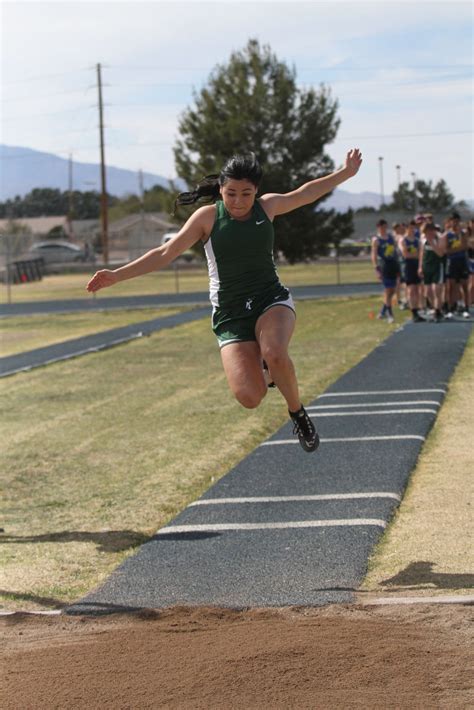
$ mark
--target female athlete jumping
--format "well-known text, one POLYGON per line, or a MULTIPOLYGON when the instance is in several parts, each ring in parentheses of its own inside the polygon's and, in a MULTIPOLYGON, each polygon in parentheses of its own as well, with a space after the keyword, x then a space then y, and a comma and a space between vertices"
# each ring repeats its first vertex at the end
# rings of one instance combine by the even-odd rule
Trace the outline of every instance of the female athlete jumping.
POLYGON ((325 177, 313 180, 286 194, 269 193, 256 198, 262 172, 254 153, 232 156, 218 175, 208 176, 192 192, 180 193, 176 204, 192 204, 203 198, 217 204, 208 204, 197 209, 173 239, 124 266, 114 270, 103 269, 97 272, 87 284, 87 290, 93 292, 121 281, 164 268, 199 240, 203 241, 208 263, 212 309, 212 326, 220 347, 223 366, 232 393, 245 408, 258 407, 268 390, 263 368, 265 363, 272 379, 286 401, 294 429, 304 450, 313 451, 319 446, 319 437, 301 402, 294 367, 287 350, 295 327, 295 310, 290 292, 280 283, 273 258, 274 235, 273 218, 314 202, 357 173, 362 161, 360 150, 354 149, 347 153, 344 167, 325 177))

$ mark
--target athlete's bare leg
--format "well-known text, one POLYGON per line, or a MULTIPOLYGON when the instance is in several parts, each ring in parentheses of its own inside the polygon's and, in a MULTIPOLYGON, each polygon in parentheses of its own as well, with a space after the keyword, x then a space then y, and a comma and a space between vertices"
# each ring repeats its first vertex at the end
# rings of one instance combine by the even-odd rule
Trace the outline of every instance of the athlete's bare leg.
POLYGON ((262 367, 262 359, 259 346, 254 340, 248 342, 230 343, 221 348, 221 358, 230 389, 238 401, 246 408, 256 408, 267 393, 267 385, 264 378, 262 367))
POLYGON ((467 278, 466 280, 462 280, 460 286, 460 290, 462 294, 464 299, 465 308, 468 312, 469 311, 470 303, 469 284, 469 280, 467 278))
POLYGON ((384 303, 388 308, 392 308, 392 303, 395 292, 395 288, 385 288, 384 291, 384 303))
POLYGON ((287 306, 274 305, 261 315, 256 324, 256 335, 262 357, 267 364, 273 380, 285 399, 290 411, 295 412, 299 410, 301 406, 297 380, 293 363, 288 353, 288 348, 295 326, 295 313, 287 306))

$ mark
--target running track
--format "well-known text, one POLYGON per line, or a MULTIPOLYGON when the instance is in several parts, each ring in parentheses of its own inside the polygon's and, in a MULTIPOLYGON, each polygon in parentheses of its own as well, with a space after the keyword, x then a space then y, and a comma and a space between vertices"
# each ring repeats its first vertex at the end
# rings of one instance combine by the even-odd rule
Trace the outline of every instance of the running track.
MULTIPOLYGON (((78 299, 74 301, 51 301, 0 306, 0 314, 4 317, 62 313, 148 307, 179 306, 192 306, 193 310, 175 315, 138 322, 131 325, 100 332, 9 356, 0 357, 0 378, 46 365, 106 349, 160 330, 196 320, 210 315, 209 297, 207 293, 197 293, 122 298, 78 299)), ((351 296, 374 293, 374 284, 356 284, 340 286, 300 287, 292 290, 296 300, 314 299, 335 296, 351 296)), ((376 293, 381 289, 375 285, 376 293)))
MULTIPOLYGON (((0 317, 92 311, 119 309, 130 309, 160 306, 164 307, 209 305, 209 295, 207 291, 176 294, 164 294, 143 296, 109 297, 99 296, 92 298, 41 301, 9 304, 0 304, 0 317)), ((333 297, 338 296, 349 296, 381 294, 381 286, 377 283, 358 283, 354 284, 306 286, 294 287, 290 290, 295 299, 300 300, 333 297)))
POLYGON ((69 614, 99 613, 147 607, 158 608, 176 604, 215 605, 234 608, 321 604, 351 601, 365 574, 369 556, 402 497, 411 471, 441 406, 451 375, 463 352, 472 327, 470 322, 414 325, 410 323, 393 334, 308 406, 323 439, 319 451, 308 455, 295 443, 289 422, 261 445, 120 566, 103 585, 67 610, 69 614))

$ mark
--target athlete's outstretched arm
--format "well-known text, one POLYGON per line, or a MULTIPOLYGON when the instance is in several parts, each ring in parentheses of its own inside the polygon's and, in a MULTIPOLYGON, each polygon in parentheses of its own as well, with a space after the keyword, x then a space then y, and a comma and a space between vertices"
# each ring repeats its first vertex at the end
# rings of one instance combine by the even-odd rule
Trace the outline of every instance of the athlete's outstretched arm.
POLYGON ((347 180, 355 175, 358 171, 362 162, 362 156, 358 148, 350 150, 347 154, 344 167, 324 177, 313 180, 290 192, 285 194, 269 193, 260 198, 266 212, 270 219, 278 215, 285 214, 305 205, 311 204, 347 180))
POLYGON ((210 210, 213 214, 215 209, 212 205, 199 208, 193 213, 179 232, 165 244, 149 251, 135 260, 115 270, 104 269, 96 272, 85 288, 90 292, 94 292, 124 280, 130 279, 165 267, 190 247, 206 236, 206 226, 209 222, 210 210))

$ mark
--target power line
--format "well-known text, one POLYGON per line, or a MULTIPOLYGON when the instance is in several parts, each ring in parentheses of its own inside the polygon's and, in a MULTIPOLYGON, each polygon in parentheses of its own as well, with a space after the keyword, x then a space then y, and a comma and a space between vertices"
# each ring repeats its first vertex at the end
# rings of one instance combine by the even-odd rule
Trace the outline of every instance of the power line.
MULTIPOLYGON (((454 135, 473 134, 474 130, 464 130, 460 131, 432 132, 408 134, 395 134, 362 136, 336 136, 337 141, 343 140, 345 141, 356 140, 367 140, 371 139, 375 140, 397 138, 426 137, 445 135, 454 135)), ((158 146, 165 147, 170 147, 174 145, 174 142, 168 141, 154 141, 145 143, 123 142, 112 144, 106 142, 105 147, 154 147, 158 146)), ((34 157, 29 153, 15 155, 2 155, 2 160, 14 160, 18 159, 29 158, 36 161, 46 159, 43 157, 34 157)), ((81 148, 74 148, 74 153, 88 152, 98 147, 94 145, 92 146, 84 146, 81 148)), ((69 149, 65 148, 61 150, 56 149, 56 153, 68 153, 69 149)))
POLYGON ((445 135, 451 135, 472 134, 474 131, 472 130, 451 131, 431 132, 422 133, 404 134, 371 135, 373 136, 355 136, 347 137, 345 136, 337 137, 337 140, 357 140, 380 139, 400 138, 421 137, 445 135))
POLYGON ((37 96, 30 96, 16 97, 5 99, 0 99, 0 103, 7 103, 19 101, 33 101, 37 99, 42 100, 42 99, 55 98, 53 97, 68 95, 82 93, 80 94, 85 94, 88 90, 95 87, 90 86, 85 89, 81 89, 59 92, 53 94, 49 94, 37 96))
POLYGON ((41 75, 19 79, 12 81, 7 81, 2 82, 4 86, 16 84, 21 83, 27 83, 32 81, 36 81, 44 79, 48 79, 69 76, 73 74, 81 73, 86 71, 90 71, 90 67, 68 71, 70 72, 59 73, 55 74, 41 75))
MULTIPOLYGON (((112 90, 130 86, 136 88, 193 87, 195 82, 173 82, 168 81, 162 82, 138 83, 134 82, 122 82, 118 84, 102 84, 112 90)), ((455 82, 467 77, 450 75, 428 79, 408 79, 407 81, 391 82, 391 87, 398 86, 415 86, 419 84, 432 83, 445 83, 449 81, 455 82)), ((1 103, 9 103, 19 101, 38 100, 86 92, 96 86, 89 86, 84 89, 80 89, 41 95, 32 97, 30 96, 16 97, 0 100, 1 103)), ((346 84, 354 83, 359 84, 369 83, 376 84, 386 84, 388 79, 368 77, 364 79, 345 79, 331 80, 331 83, 337 84, 341 83, 346 84)), ((315 67, 304 69, 298 69, 298 71, 319 71, 336 70, 345 71, 345 68, 315 67)), ((473 65, 439 65, 431 68, 436 69, 442 69, 468 67, 473 65)), ((313 81, 298 82, 299 86, 317 85, 326 81, 322 78, 319 82, 313 81)), ((377 67, 377 71, 393 70, 393 68, 377 67)), ((359 69, 350 67, 347 71, 356 71, 359 69)), ((69 76, 67 74, 49 75, 50 76, 69 76)), ((397 70, 407 68, 397 66, 397 70)), ((190 71, 183 68, 178 71, 190 71)), ((18 81, 30 81, 27 79, 18 81)), ((141 67, 134 67, 135 70, 141 67)), ((48 78, 48 74, 43 77, 48 78)), ((360 68, 361 71, 366 69, 360 68)))
MULTIPOLYGON (((211 67, 181 66, 175 66, 171 67, 163 65, 150 65, 146 66, 134 65, 122 65, 112 64, 107 68, 112 69, 123 69, 131 71, 138 70, 159 70, 168 72, 173 71, 211 71, 217 67, 215 65, 211 67)), ((317 70, 332 71, 348 71, 393 70, 394 66, 373 65, 363 66, 323 66, 297 67, 297 71, 313 71, 317 70)), ((464 69, 474 67, 474 63, 458 64, 430 65, 401 65, 397 64, 397 69, 431 69, 436 70, 449 68, 450 69, 464 69)))
POLYGON ((7 121, 26 119, 30 120, 45 117, 65 114, 72 113, 76 113, 80 111, 89 110, 96 107, 90 106, 80 106, 72 109, 67 109, 59 111, 40 114, 34 114, 33 116, 29 113, 18 116, 2 117, 0 118, 1 122, 9 122, 7 121))

